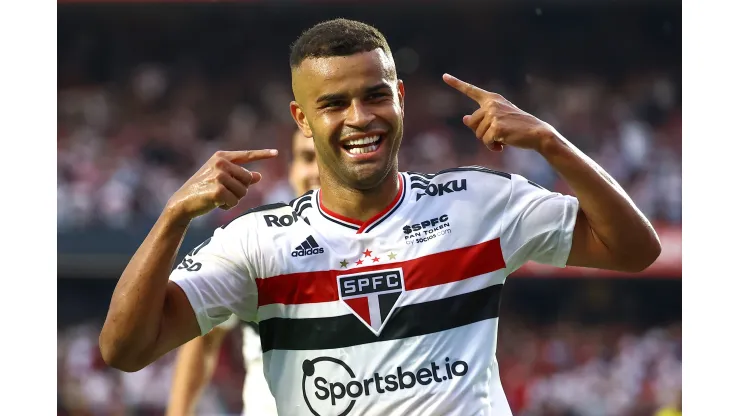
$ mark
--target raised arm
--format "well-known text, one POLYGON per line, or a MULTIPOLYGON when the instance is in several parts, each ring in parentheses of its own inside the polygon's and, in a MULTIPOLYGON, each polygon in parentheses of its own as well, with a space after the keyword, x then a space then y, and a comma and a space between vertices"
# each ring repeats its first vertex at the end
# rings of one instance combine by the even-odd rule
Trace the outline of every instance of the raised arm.
POLYGON ((218 152, 172 196, 163 212, 142 244, 129 262, 115 288, 107 316, 99 338, 99 344, 103 358, 107 364, 123 371, 138 371, 166 353, 201 334, 199 322, 188 298, 180 286, 169 279, 178 250, 191 220, 218 207, 228 209, 237 205, 238 201, 246 195, 248 187, 261 179, 261 174, 244 169, 239 164, 274 157, 278 153, 274 150, 218 152))
POLYGON ((446 74, 442 78, 449 85, 476 101, 481 107, 472 114, 464 117, 463 121, 488 148, 495 151, 502 151, 505 146, 512 146, 539 152, 572 189, 578 201, 579 209, 573 231, 572 244, 567 262, 568 265, 632 272, 641 271, 653 263, 661 252, 661 246, 657 235, 650 223, 615 180, 608 175, 600 166, 570 143, 550 125, 523 111, 498 94, 486 91, 446 74))

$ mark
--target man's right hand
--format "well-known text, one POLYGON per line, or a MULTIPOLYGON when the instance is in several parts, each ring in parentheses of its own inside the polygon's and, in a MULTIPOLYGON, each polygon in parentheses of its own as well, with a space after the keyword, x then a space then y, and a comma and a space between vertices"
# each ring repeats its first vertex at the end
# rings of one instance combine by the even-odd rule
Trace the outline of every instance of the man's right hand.
POLYGON ((166 209, 178 222, 188 222, 197 217, 205 214, 217 207, 227 210, 235 206, 247 193, 249 186, 261 181, 261 174, 257 172, 252 172, 239 165, 255 161, 273 158, 277 156, 277 150, 272 149, 266 150, 222 151, 216 152, 168 201, 166 209))

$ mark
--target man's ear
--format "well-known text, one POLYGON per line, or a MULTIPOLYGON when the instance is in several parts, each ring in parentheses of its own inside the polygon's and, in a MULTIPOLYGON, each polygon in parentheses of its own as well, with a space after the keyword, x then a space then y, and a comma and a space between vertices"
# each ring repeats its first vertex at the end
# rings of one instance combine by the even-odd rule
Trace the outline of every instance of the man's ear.
POLYGON ((402 117, 404 114, 404 107, 405 91, 405 87, 403 81, 399 79, 397 82, 397 89, 398 91, 400 104, 402 112, 402 117))
POLYGON ((304 136, 309 138, 313 136, 312 130, 307 121, 305 114, 296 101, 291 101, 290 106, 290 111, 292 116, 298 127, 302 132, 304 136))

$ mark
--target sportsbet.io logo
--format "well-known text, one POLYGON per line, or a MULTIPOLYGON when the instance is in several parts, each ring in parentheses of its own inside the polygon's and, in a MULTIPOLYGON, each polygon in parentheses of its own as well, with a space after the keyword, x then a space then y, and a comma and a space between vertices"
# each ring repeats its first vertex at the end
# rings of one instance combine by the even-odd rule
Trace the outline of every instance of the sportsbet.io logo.
POLYGON ((349 365, 341 360, 331 357, 318 357, 311 360, 305 360, 302 365, 303 374, 302 383, 303 399, 314 416, 326 416, 333 415, 346 416, 350 414, 359 398, 388 394, 401 390, 414 389, 434 383, 444 383, 466 375, 469 369, 468 363, 462 360, 452 360, 447 356, 442 363, 433 362, 412 372, 398 365, 394 370, 384 375, 376 372, 367 378, 359 378, 349 365))

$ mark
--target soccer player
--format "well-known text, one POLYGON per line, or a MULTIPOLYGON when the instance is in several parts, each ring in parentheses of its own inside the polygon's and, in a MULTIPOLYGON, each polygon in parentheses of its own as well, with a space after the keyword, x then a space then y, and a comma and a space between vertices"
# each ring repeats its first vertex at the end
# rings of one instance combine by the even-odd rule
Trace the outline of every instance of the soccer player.
POLYGON ((173 348, 209 331, 235 313, 243 321, 259 321, 266 378, 280 415, 511 415, 499 382, 495 351, 501 289, 507 275, 530 260, 562 267, 568 265, 627 271, 641 271, 655 260, 662 249, 656 232, 622 189, 606 172, 546 123, 520 109, 501 96, 444 74, 443 81, 481 106, 462 120, 488 148, 498 152, 510 145, 540 153, 573 190, 575 197, 550 192, 520 176, 477 167, 452 168, 433 174, 399 172, 397 155, 402 141, 405 87, 397 75, 390 48, 380 31, 361 22, 339 19, 318 24, 307 31, 292 45, 290 61, 294 99, 289 108, 300 129, 315 142, 321 188, 287 204, 258 207, 224 227, 191 252, 189 261, 199 266, 170 272, 172 263, 190 220, 217 207, 232 207, 262 176, 239 165, 275 156, 272 150, 217 152, 173 197, 118 281, 100 338, 101 353, 108 364, 125 371, 137 371, 173 348))
MULTIPOLYGON (((233 314, 227 321, 216 327, 204 336, 197 337, 184 345, 178 353, 167 414, 171 416, 189 415, 193 413, 203 388, 211 379, 218 357, 218 353, 225 336, 240 324, 239 318, 233 314)), ((243 355, 247 373, 243 389, 243 414, 249 416, 266 416, 277 415, 275 404, 264 377, 259 336, 254 325, 247 324, 243 325, 243 355)), ((292 147, 289 179, 291 186, 298 196, 319 187, 319 177, 313 140, 304 136, 301 130, 296 130, 292 138, 292 147)))

